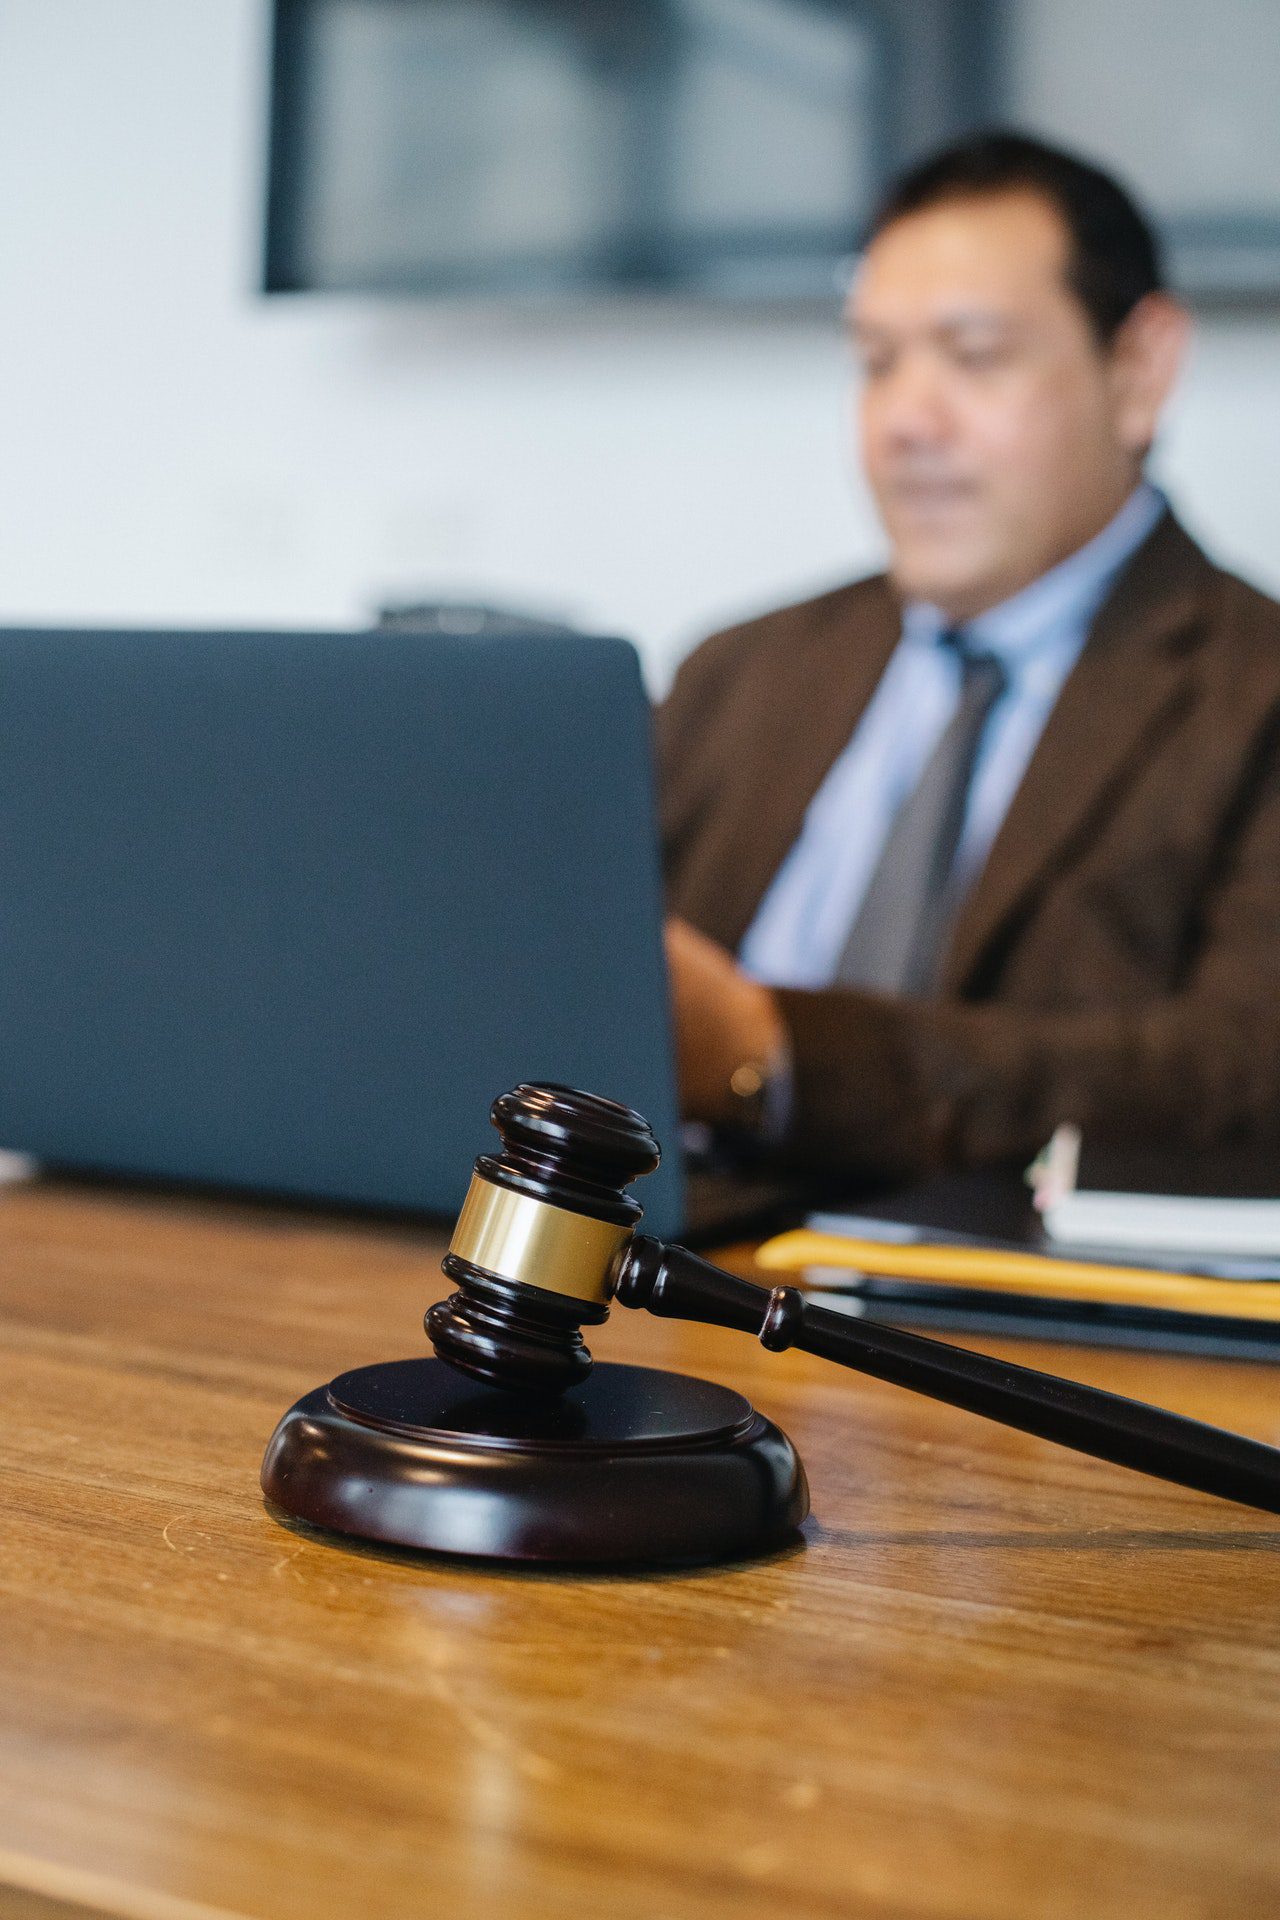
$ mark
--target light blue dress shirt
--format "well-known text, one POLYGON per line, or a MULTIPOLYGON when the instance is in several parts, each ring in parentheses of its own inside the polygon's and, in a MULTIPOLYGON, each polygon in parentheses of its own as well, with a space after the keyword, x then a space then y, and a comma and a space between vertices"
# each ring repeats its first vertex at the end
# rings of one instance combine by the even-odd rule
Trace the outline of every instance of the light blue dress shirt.
MULTIPOLYGON (((955 711, 960 693, 960 662, 955 649, 940 643, 948 624, 938 607, 911 602, 904 608, 902 636, 853 735, 811 802, 800 834, 773 880, 739 949, 740 965, 756 978, 771 985, 812 988, 828 985, 897 812, 914 788, 955 711)), ((984 863, 1064 682, 1085 644, 1090 626, 1121 568, 1151 532, 1166 507, 1159 490, 1143 482, 1099 535, 1030 586, 960 629, 971 646, 999 657, 1008 685, 992 710, 974 767, 953 877, 960 898, 984 863)))

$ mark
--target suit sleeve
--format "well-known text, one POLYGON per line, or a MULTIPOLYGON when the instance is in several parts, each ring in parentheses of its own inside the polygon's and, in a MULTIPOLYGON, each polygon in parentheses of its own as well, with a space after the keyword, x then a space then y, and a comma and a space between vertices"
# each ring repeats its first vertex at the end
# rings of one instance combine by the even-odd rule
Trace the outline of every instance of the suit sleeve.
POLYGON ((654 715, 654 738, 664 864, 668 877, 677 869, 690 837, 695 834, 707 808, 716 803, 721 777, 721 763, 715 748, 719 730, 716 723, 738 666, 742 649, 737 630, 729 629, 708 638, 683 660, 666 697, 654 715))
POLYGON ((902 1177, 942 1166, 971 1166, 1031 1158, 1060 1122, 1073 1121, 1099 1143, 1140 1135, 1154 1144, 1192 1146, 1280 1140, 1280 744, 1273 736, 1205 906, 1197 961, 1181 990, 1138 1006, 1044 1014, 1007 1004, 901 1000, 848 990, 778 991, 790 1035, 794 1073, 790 1147, 802 1162, 902 1177))

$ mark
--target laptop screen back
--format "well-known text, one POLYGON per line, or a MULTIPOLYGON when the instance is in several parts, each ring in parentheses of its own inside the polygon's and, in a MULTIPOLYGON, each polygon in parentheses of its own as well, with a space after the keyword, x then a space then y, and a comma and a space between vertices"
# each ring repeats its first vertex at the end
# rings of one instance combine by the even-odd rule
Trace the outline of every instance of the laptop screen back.
POLYGON ((639 1189, 653 1232, 675 1231, 682 1203, 645 702, 635 651, 623 642, 560 634, 514 639, 403 635, 11 631, 0 636, 0 1144, 64 1165, 386 1207, 452 1212, 463 1198, 474 1154, 496 1144, 486 1116, 494 1095, 522 1080, 549 1078, 635 1105, 668 1148, 663 1169, 639 1189))

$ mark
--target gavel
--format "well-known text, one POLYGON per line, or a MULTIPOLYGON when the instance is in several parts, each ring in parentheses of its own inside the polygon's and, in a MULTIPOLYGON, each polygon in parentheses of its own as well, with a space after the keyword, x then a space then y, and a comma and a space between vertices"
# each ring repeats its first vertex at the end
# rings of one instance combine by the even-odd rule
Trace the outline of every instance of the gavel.
POLYGON ((792 1285, 765 1289, 676 1246, 637 1233, 643 1209, 626 1188, 659 1165, 659 1146, 645 1120, 622 1104, 552 1083, 533 1083, 500 1095, 491 1111, 502 1151, 480 1155, 442 1267, 456 1291, 427 1309, 424 1325, 437 1355, 356 1369, 306 1396, 280 1421, 263 1461, 262 1488, 281 1513, 330 1530, 427 1550, 527 1562, 690 1562, 762 1551, 792 1536, 809 1509, 806 1476, 788 1437, 731 1389, 663 1370, 593 1363, 580 1330, 604 1324, 612 1304, 751 1333, 771 1352, 793 1348, 1106 1461, 1263 1510, 1280 1513, 1280 1449, 1087 1385, 819 1306, 792 1285))
POLYGON ((652 1314, 749 1331, 771 1352, 794 1348, 1099 1458, 1248 1505, 1280 1513, 1280 1449, 1112 1393, 876 1323, 858 1321, 806 1301, 795 1286, 764 1289, 689 1252, 634 1233, 642 1210, 622 1188, 658 1166, 659 1147, 643 1118, 624 1106, 561 1086, 521 1085, 495 1101, 491 1116, 504 1144, 501 1156, 480 1156, 443 1268, 459 1290, 426 1313, 425 1326, 438 1356, 494 1387, 559 1392, 582 1380, 592 1364, 579 1327, 603 1323, 611 1301, 652 1314))

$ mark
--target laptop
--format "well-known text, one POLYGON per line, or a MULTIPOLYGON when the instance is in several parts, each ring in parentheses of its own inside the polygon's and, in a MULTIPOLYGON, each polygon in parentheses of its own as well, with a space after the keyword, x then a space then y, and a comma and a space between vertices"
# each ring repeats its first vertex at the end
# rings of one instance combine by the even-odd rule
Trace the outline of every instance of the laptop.
POLYGON ((446 1216, 462 1203, 475 1154, 495 1146, 487 1112, 496 1093, 525 1080, 556 1080, 622 1100, 646 1116, 665 1148, 662 1168, 640 1186, 648 1231, 671 1236, 687 1224, 664 962, 646 700, 635 650, 626 642, 547 629, 510 634, 6 630, 0 638, 0 1145, 63 1168, 446 1216))

